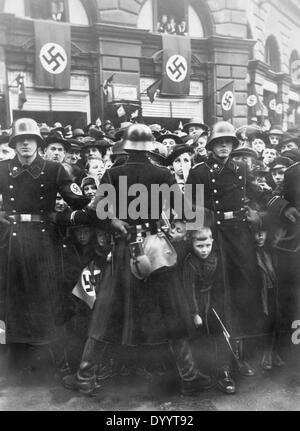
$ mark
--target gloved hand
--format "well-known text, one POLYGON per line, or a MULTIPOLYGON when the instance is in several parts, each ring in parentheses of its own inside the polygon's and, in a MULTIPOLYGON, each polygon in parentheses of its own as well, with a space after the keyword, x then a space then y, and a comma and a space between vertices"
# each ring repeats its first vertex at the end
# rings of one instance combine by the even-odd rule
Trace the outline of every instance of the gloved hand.
POLYGON ((4 211, 0 211, 0 223, 6 224, 9 225, 12 223, 6 218, 6 212, 4 211))
POLYGON ((197 313, 194 317, 194 323, 196 327, 198 327, 202 326, 203 322, 203 321, 200 315, 198 314, 197 313))
POLYGON ((284 214, 286 218, 287 218, 293 223, 300 219, 300 215, 298 211, 295 207, 290 206, 284 210, 284 214))

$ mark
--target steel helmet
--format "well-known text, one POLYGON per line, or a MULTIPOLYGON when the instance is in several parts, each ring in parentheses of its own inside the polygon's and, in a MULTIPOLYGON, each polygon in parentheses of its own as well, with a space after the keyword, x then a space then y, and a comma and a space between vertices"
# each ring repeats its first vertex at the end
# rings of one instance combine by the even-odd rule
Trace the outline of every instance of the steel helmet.
POLYGON ((43 144, 43 139, 41 135, 40 130, 36 121, 30 118, 22 118, 17 120, 13 123, 12 130, 12 134, 9 141, 9 145, 11 148, 15 148, 15 143, 18 137, 23 136, 32 136, 36 138, 38 142, 39 146, 43 144))
POLYGON ((133 124, 125 130, 123 148, 124 150, 145 151, 153 151, 154 148, 153 143, 153 136, 150 128, 143 124, 133 124))
POLYGON ((223 138, 231 138, 231 140, 233 144, 233 148, 237 148, 240 144, 236 136, 235 130, 234 126, 230 123, 225 121, 221 121, 216 123, 215 123, 213 127, 212 128, 212 132, 206 145, 206 149, 208 150, 212 150, 214 145, 218 139, 223 138))

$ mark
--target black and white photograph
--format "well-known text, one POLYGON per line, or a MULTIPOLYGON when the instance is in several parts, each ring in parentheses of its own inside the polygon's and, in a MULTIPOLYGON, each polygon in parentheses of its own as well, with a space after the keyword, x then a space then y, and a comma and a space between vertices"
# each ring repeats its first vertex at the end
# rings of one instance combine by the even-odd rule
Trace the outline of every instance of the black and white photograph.
POLYGON ((123 426, 133 429, 156 426, 200 426, 199 412, 300 411, 300 0, 0 0, 0 411, 39 412, 102 412, 104 428, 123 426))

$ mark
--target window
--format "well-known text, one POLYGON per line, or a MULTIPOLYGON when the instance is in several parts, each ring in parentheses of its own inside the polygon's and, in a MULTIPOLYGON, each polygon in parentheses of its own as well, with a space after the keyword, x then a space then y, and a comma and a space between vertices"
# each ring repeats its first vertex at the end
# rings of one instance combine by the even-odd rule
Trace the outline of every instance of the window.
POLYGON ((48 19, 63 22, 69 22, 76 25, 89 25, 89 19, 81 0, 6 0, 4 6, 4 12, 14 14, 19 17, 27 17, 35 19, 48 19))
POLYGON ((271 70, 275 72, 280 72, 281 67, 280 54, 279 47, 276 38, 272 35, 267 38, 265 46, 265 60, 268 65, 270 65, 271 70))
POLYGON ((290 74, 293 79, 293 75, 292 71, 293 73, 292 67, 294 62, 300 59, 300 58, 299 54, 297 50, 293 50, 290 57, 289 68, 290 74))
POLYGON ((138 28, 144 29, 156 32, 180 35, 189 35, 192 37, 204 37, 204 30, 199 16, 195 9, 190 5, 188 0, 146 0, 141 9, 139 15, 137 25, 138 28))

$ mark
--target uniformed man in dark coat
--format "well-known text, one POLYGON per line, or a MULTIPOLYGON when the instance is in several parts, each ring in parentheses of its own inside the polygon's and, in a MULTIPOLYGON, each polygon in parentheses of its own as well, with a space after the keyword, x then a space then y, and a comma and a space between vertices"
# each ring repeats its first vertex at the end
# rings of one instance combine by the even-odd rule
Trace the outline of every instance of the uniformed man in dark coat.
POLYGON ((6 262, 2 262, 4 275, 0 293, 2 308, 1 313, 6 324, 6 338, 8 344, 39 346, 48 345, 58 339, 58 326, 64 323, 64 293, 62 289, 62 265, 61 250, 53 216, 57 193, 74 209, 80 209, 89 202, 83 197, 80 188, 70 178, 61 164, 45 160, 38 155, 38 148, 44 144, 38 126, 33 119, 23 118, 16 121, 13 126, 13 131, 9 144, 17 152, 14 159, 0 162, 0 192, 3 198, 3 204, 0 216, 2 257, 7 256, 6 262))
MULTIPOLYGON (((239 145, 234 128, 229 122, 218 122, 214 126, 206 148, 213 153, 208 159, 192 168, 186 184, 204 184, 204 205, 207 217, 214 230, 214 237, 219 248, 220 276, 220 281, 215 291, 216 307, 223 318, 227 329, 233 338, 240 340, 246 337, 260 335, 260 290, 257 276, 255 252, 253 236, 247 222, 246 199, 253 199, 255 194, 248 173, 246 164, 233 161, 230 157, 231 151, 239 145)), ((231 393, 235 383, 228 375, 228 368, 225 375, 220 374, 219 382, 225 393, 229 387, 231 393)), ((244 375, 253 375, 254 371, 245 361, 238 369, 244 375)))
POLYGON ((270 222, 278 227, 280 233, 275 240, 274 246, 277 253, 279 284, 278 290, 279 300, 280 324, 280 329, 286 331, 290 331, 293 320, 299 320, 300 310, 300 296, 299 292, 300 274, 299 259, 300 261, 300 162, 296 162, 286 169, 282 186, 282 193, 274 196, 268 202, 268 217, 270 222))
MULTIPOLYGON (((147 154, 152 148, 152 131, 145 125, 135 124, 126 129, 123 148, 130 154, 128 160, 123 164, 106 171, 96 197, 89 206, 89 210, 98 211, 97 205, 103 197, 100 190, 102 184, 111 184, 116 191, 115 218, 111 220, 111 227, 122 234, 116 240, 113 256, 114 268, 108 267, 104 275, 101 290, 96 300, 89 330, 89 337, 86 343, 79 370, 76 375, 64 378, 64 384, 67 388, 80 390, 85 393, 91 393, 95 388, 95 374, 96 364, 100 363, 107 345, 112 344, 124 346, 134 346, 155 345, 169 342, 179 373, 184 394, 209 386, 211 382, 209 377, 200 373, 195 364, 187 338, 193 332, 193 323, 188 304, 178 278, 173 277, 174 268, 167 268, 162 272, 154 273, 143 281, 132 274, 130 264, 130 249, 129 244, 136 241, 138 226, 142 226, 142 234, 155 234, 163 203, 160 199, 157 215, 153 216, 153 205, 150 192, 152 184, 172 186, 175 182, 174 178, 167 168, 155 165, 147 154), (148 204, 147 216, 134 218, 128 210, 136 197, 128 194, 129 188, 137 184, 142 184, 146 187, 148 204), (126 214, 122 217, 120 212, 121 199, 125 199, 127 194, 126 214), (126 179, 125 191, 119 196, 121 177, 122 185, 126 179)), ((73 218, 79 222, 82 215, 79 211, 73 218)), ((177 194, 181 196, 180 189, 177 194)))

